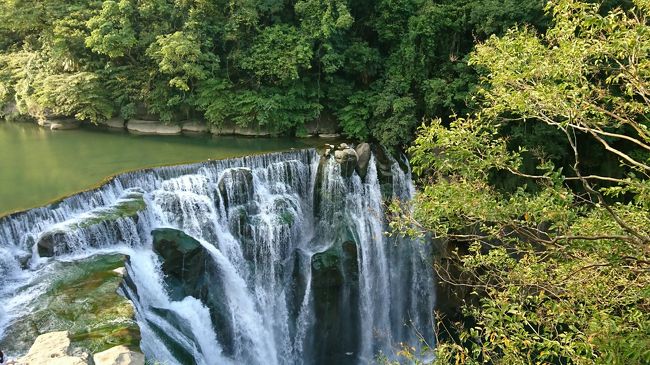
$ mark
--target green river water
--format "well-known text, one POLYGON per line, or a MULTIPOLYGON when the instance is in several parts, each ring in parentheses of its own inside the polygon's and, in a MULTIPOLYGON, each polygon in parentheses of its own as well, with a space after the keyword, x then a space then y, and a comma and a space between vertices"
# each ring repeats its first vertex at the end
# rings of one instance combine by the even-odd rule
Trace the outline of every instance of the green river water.
POLYGON ((221 159, 260 153, 318 146, 329 141, 315 138, 305 139, 277 138, 254 138, 223 136, 151 136, 135 135, 120 131, 110 131, 92 127, 63 131, 50 131, 28 123, 13 123, 0 121, 0 216, 13 212, 43 205, 58 198, 91 188, 106 178, 121 172, 147 167, 194 162, 210 159, 221 159))

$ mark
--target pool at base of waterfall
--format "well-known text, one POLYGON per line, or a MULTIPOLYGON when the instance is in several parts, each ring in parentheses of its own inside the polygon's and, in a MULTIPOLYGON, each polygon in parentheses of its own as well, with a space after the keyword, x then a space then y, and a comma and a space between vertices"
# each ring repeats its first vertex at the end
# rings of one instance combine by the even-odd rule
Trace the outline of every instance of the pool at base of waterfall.
POLYGON ((69 330, 73 345, 93 353, 121 344, 143 352, 148 360, 166 364, 354 365, 373 363, 380 359, 399 360, 402 347, 407 345, 428 362, 434 342, 433 313, 435 294, 430 245, 423 240, 386 235, 385 204, 394 199, 409 201, 414 191, 407 162, 396 160, 378 146, 373 146, 363 171, 343 153, 320 155, 313 149, 283 152, 128 172, 93 190, 74 195, 54 204, 0 218, 0 346, 16 357, 25 353, 38 333, 69 330))

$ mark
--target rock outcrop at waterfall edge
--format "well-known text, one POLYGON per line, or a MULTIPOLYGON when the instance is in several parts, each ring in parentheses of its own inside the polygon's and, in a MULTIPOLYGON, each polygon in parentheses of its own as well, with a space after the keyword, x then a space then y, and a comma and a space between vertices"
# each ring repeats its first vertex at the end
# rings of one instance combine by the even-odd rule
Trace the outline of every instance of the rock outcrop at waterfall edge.
POLYGON ((132 304, 118 293, 125 277, 125 256, 117 254, 97 255, 75 262, 62 262, 57 264, 56 272, 59 277, 50 284, 51 288, 31 303, 37 310, 26 317, 20 319, 8 328, 7 335, 0 343, 0 347, 11 353, 24 353, 33 341, 28 353, 24 357, 17 359, 17 364, 36 365, 54 364, 65 365, 92 364, 92 354, 106 351, 118 344, 132 354, 130 362, 119 362, 122 351, 113 351, 115 362, 104 362, 99 364, 144 364, 144 357, 139 351, 140 331, 134 317, 135 313, 132 304))
MULTIPOLYGON (((210 313, 217 337, 227 353, 232 351, 233 332, 228 319, 230 311, 225 300, 223 285, 219 268, 206 249, 200 242, 181 231, 169 228, 152 230, 154 251, 160 256, 162 264, 162 270, 165 275, 165 283, 171 299, 179 301, 186 297, 191 296, 200 300, 210 309, 210 313)), ((164 308, 157 308, 158 313, 174 326, 182 328, 182 320, 164 308)), ((191 337, 191 331, 187 330, 187 335, 191 337)))
MULTIPOLYGON (((74 247, 75 237, 85 232, 92 236, 94 231, 104 231, 109 230, 120 233, 117 240, 123 240, 122 234, 126 233, 119 230, 120 220, 127 219, 137 222, 138 218, 138 213, 145 208, 142 192, 134 190, 126 195, 112 206, 99 208, 93 211, 86 213, 83 217, 68 223, 55 226, 48 231, 42 233, 37 242, 37 250, 40 257, 52 257, 57 255, 69 253, 79 247, 74 247)), ((90 243, 97 247, 107 243, 105 242, 89 240, 90 243)))
POLYGON ((88 353, 82 350, 71 348, 71 344, 68 331, 61 331, 43 334, 39 336, 31 347, 27 355, 16 360, 19 365, 87 365, 91 364, 96 365, 145 365, 145 360, 144 356, 141 352, 134 351, 123 345, 117 346, 96 354, 91 357, 88 353))
POLYGON ((352 240, 333 244, 330 248, 323 252, 314 254, 311 259, 315 309, 315 332, 319 334, 314 347, 316 364, 338 364, 343 365, 356 363, 359 344, 359 329, 358 325, 360 316, 359 309, 359 264, 357 254, 357 246, 352 240))

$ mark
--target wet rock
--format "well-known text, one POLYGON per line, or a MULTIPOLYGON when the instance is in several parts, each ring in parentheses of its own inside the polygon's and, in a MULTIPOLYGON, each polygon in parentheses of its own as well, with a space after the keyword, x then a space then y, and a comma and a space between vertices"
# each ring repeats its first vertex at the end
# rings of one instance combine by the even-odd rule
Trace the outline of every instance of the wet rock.
POLYGON ((164 124, 159 121, 147 120, 131 120, 127 122, 127 128, 131 133, 140 134, 167 135, 175 135, 181 133, 181 127, 177 125, 170 125, 164 124))
POLYGON ((334 152, 334 156, 337 163, 341 164, 341 174, 345 177, 351 177, 355 169, 357 164, 358 158, 356 151, 345 144, 340 144, 339 149, 334 152))
MULTIPOLYGON (((43 233, 39 238, 37 242, 37 250, 40 257, 49 257, 70 252, 74 250, 74 240, 69 237, 73 236, 84 230, 90 232, 95 231, 108 230, 114 233, 114 240, 123 240, 122 236, 123 232, 119 229, 109 229, 116 227, 121 219, 131 219, 136 223, 138 219, 138 213, 146 207, 141 192, 132 192, 126 194, 123 199, 118 200, 115 204, 107 207, 100 207, 90 212, 86 213, 83 217, 77 218, 68 222, 63 222, 50 230, 43 233)), ((90 241, 98 246, 105 243, 100 241, 90 241)))
POLYGON ((43 234, 39 239, 37 245, 37 250, 40 257, 54 257, 57 253, 57 242, 62 242, 65 238, 65 232, 61 231, 50 231, 43 234))
POLYGON ((82 357, 69 356, 70 340, 66 331, 48 333, 38 336, 29 351, 27 355, 17 360, 18 364, 33 365, 87 365, 88 361, 82 357))
MULTIPOLYGON (((157 321, 146 320, 152 330, 158 337, 162 339, 165 345, 172 355, 178 362, 180 364, 194 364, 194 355, 184 347, 185 344, 177 343, 178 340, 168 334, 167 330, 159 325, 161 324, 157 321)), ((168 309, 154 307, 150 309, 161 319, 168 323, 166 324, 174 328, 186 336, 186 338, 195 343, 199 343, 193 332, 189 323, 175 312, 168 309)))
POLYGON ((152 230, 154 251, 162 258, 162 270, 165 275, 165 283, 172 300, 180 301, 188 295, 198 299, 210 309, 211 318, 219 341, 224 347, 224 351, 234 351, 233 329, 229 319, 231 314, 224 295, 225 291, 223 287, 221 270, 206 249, 197 240, 181 231, 169 228, 152 230))
POLYGON ((121 118, 112 118, 107 120, 99 122, 98 121, 98 125, 114 129, 124 129, 125 127, 125 120, 121 118))
POLYGON ((98 353, 93 356, 94 365, 144 365, 144 355, 139 352, 131 351, 127 346, 116 346, 105 351, 98 353))
POLYGON ((73 118, 55 119, 50 119, 42 118, 38 120, 38 125, 42 127, 47 128, 51 130, 66 130, 75 129, 79 128, 81 123, 77 120, 73 118))
POLYGON ((371 155, 371 146, 367 143, 362 143, 357 146, 355 150, 357 154, 358 159, 357 161, 356 170, 359 176, 363 179, 367 176, 368 167, 371 155))
POLYGON ((312 268, 312 280, 315 308, 315 331, 318 335, 315 351, 316 359, 315 364, 349 364, 356 363, 355 358, 347 355, 349 353, 357 353, 359 345, 359 330, 358 326, 360 314, 358 305, 359 297, 359 288, 357 246, 352 240, 334 245, 325 251, 312 256, 311 262, 312 268))
POLYGON ((173 229, 157 229, 152 232, 154 250, 164 259, 162 263, 162 268, 168 277, 166 278, 169 282, 169 288, 173 290, 172 297, 181 299, 193 290, 192 286, 186 286, 187 283, 195 284, 201 279, 197 276, 201 274, 205 267, 205 262, 207 259, 205 249, 198 241, 181 231, 173 229))
POLYGON ((223 200, 224 206, 227 209, 234 206, 246 204, 252 200, 254 192, 253 179, 252 171, 247 168, 233 168, 224 172, 218 183, 218 188, 220 195, 223 200))
POLYGON ((375 157, 375 161, 377 168, 378 173, 382 176, 387 177, 392 177, 392 164, 393 162, 389 154, 383 146, 373 144, 372 149, 373 154, 374 153, 375 157))
POLYGON ((383 197, 387 199, 391 198, 393 194, 393 176, 392 167, 394 160, 383 146, 374 144, 370 146, 375 158, 375 163, 377 171, 377 177, 379 181, 382 194, 383 197))
POLYGON ((181 128, 183 133, 206 133, 210 130, 209 129, 206 123, 195 121, 188 121, 183 123, 181 128))

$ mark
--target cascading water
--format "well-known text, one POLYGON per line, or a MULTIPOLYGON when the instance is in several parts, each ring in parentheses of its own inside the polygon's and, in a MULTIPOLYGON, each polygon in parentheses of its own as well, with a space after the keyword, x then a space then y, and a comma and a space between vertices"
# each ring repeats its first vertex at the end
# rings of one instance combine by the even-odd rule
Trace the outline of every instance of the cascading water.
POLYGON ((402 343, 417 346, 423 340, 432 346, 434 290, 427 246, 415 240, 385 236, 384 202, 387 198, 410 200, 413 190, 409 172, 384 156, 372 156, 365 176, 342 173, 342 167, 332 158, 321 158, 313 149, 127 173, 93 191, 81 193, 52 205, 0 219, 0 340, 14 319, 27 315, 24 304, 40 294, 38 288, 30 284, 52 260, 90 254, 97 250, 127 253, 127 283, 121 289, 133 302, 142 336, 141 347, 148 358, 169 364, 370 364, 380 352, 391 359, 402 343), (178 269, 158 249, 159 240, 185 240, 202 259, 186 266, 185 255, 178 269), (180 280, 172 281, 173 271, 182 273, 180 280), (192 270, 200 273, 190 278, 192 270))

